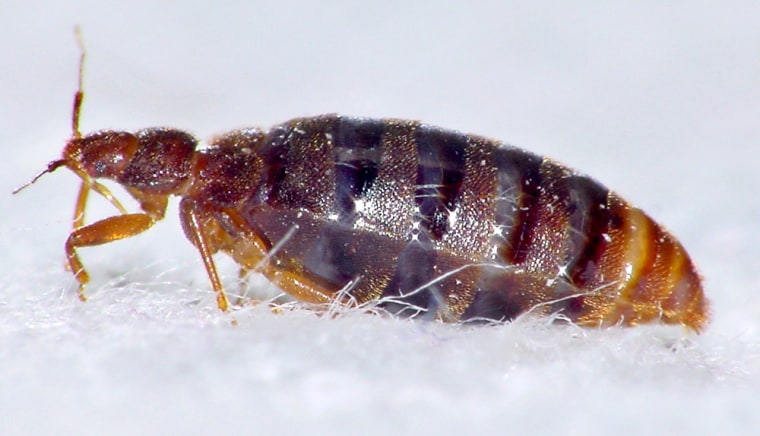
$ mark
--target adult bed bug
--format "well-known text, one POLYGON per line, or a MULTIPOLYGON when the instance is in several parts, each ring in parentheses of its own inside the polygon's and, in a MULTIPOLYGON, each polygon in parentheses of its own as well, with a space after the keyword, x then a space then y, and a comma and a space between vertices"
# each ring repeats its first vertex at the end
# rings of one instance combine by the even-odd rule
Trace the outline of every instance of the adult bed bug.
POLYGON ((222 311, 228 310, 228 301, 211 256, 215 253, 226 252, 246 271, 257 270, 296 299, 314 303, 346 302, 375 303, 391 312, 413 316, 423 314, 447 321, 508 320, 530 310, 540 314, 558 313, 580 325, 633 325, 657 320, 698 330, 706 323, 707 304, 696 269, 681 244, 648 216, 594 180, 546 158, 488 139, 406 120, 357 118, 331 115, 293 119, 264 131, 256 128, 236 130, 216 138, 203 150, 192 135, 172 128, 151 128, 133 132, 105 130, 82 136, 79 131, 84 53, 82 48, 78 88, 73 105, 73 132, 61 155, 26 186, 44 174, 64 166, 83 179, 75 207, 74 227, 64 245, 69 266, 79 284, 79 297, 84 301, 88 277, 76 250, 138 235, 164 216, 169 195, 181 196, 180 217, 186 236, 199 251, 222 311), (95 189, 122 212, 85 226, 84 215, 89 191, 95 189), (140 203, 140 213, 129 213, 97 179, 113 179, 140 203))

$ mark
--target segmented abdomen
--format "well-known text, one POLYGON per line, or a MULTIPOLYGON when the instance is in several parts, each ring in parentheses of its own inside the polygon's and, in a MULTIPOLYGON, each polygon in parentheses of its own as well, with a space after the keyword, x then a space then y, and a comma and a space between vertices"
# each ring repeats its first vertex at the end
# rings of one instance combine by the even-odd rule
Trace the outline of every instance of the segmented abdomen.
POLYGON ((697 273, 681 245, 647 216, 598 183, 548 159, 477 136, 467 135, 408 121, 326 116, 293 120, 272 129, 256 151, 264 161, 265 187, 245 205, 244 217, 272 245, 281 242, 271 261, 331 293, 343 289, 360 302, 380 299, 388 310, 413 315, 425 313, 449 320, 510 319, 531 309, 539 313, 560 312, 578 324, 635 324, 659 318, 665 323, 681 323, 697 330, 705 320, 706 304, 697 273))

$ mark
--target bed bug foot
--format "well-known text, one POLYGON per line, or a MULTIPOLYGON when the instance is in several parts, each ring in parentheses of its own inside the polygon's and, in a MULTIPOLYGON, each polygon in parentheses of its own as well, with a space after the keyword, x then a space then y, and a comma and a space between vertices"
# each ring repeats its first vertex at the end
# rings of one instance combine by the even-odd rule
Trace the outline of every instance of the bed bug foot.
POLYGON ((88 298, 87 297, 85 291, 85 286, 80 284, 77 294, 80 301, 85 302, 86 302, 88 298))
POLYGON ((217 303, 218 307, 221 311, 226 312, 229 310, 229 303, 225 293, 222 289, 217 294, 217 303))

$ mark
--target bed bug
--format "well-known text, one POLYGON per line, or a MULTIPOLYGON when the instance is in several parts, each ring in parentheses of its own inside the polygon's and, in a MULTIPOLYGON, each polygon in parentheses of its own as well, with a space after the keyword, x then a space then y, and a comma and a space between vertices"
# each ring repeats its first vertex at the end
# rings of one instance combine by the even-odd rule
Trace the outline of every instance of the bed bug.
POLYGON ((84 53, 81 49, 79 87, 73 103, 72 133, 59 160, 54 160, 24 188, 44 174, 65 166, 83 180, 76 200, 74 226, 65 243, 67 263, 79 284, 78 296, 85 301, 85 286, 89 278, 76 252, 80 249, 138 235, 164 217, 169 196, 180 196, 180 219, 187 238, 198 250, 216 295, 219 309, 228 311, 228 300, 211 256, 220 251, 230 255, 245 271, 256 270, 296 299, 311 303, 370 302, 399 315, 426 316, 448 321, 509 320, 528 311, 540 314, 558 313, 580 326, 631 325, 655 321, 699 330, 707 320, 707 304, 697 271, 681 244, 646 214, 594 180, 556 162, 494 140, 406 120, 360 118, 330 115, 293 119, 265 130, 256 128, 236 130, 215 138, 203 149, 191 134, 171 128, 150 128, 134 132, 105 130, 83 135, 79 131, 84 53), (108 199, 121 213, 86 225, 84 214, 91 189, 108 199), (130 214, 99 180, 112 179, 138 201, 141 211, 130 214))

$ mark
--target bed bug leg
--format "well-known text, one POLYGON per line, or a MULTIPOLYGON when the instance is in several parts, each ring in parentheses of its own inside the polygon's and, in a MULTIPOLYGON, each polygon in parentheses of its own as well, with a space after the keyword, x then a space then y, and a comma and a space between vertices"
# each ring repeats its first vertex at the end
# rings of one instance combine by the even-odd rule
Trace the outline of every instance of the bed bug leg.
POLYGON ((214 252, 218 251, 218 247, 210 244, 207 236, 204 232, 204 223, 201 216, 194 203, 189 201, 183 201, 180 206, 181 210, 180 214, 186 231, 191 238, 191 240, 198 249, 210 280, 213 288, 217 295, 217 305, 220 310, 227 312, 229 308, 229 302, 215 266, 212 256, 214 252))
POLYGON ((331 303, 334 299, 334 291, 326 289, 320 284, 285 266, 270 262, 272 256, 280 250, 283 244, 300 229, 296 224, 281 239, 271 247, 262 240, 260 236, 247 225, 243 217, 238 213, 229 210, 228 215, 229 223, 246 236, 233 242, 234 247, 232 251, 233 257, 238 263, 248 270, 261 273, 288 294, 301 301, 319 304, 331 303))
POLYGON ((263 274, 271 281, 290 295, 299 300, 306 302, 318 304, 325 304, 332 303, 334 299, 333 293, 318 283, 291 271, 280 268, 268 267, 264 269, 263 274))
POLYGON ((245 266, 241 266, 238 272, 238 294, 233 303, 236 306, 241 308, 247 305, 255 306, 262 303, 267 305, 273 314, 280 314, 284 312, 281 306, 277 305, 274 300, 264 300, 258 297, 248 297, 249 287, 248 274, 254 270, 245 266))
POLYGON ((73 219, 73 230, 84 226, 85 216, 85 210, 90 190, 86 183, 81 183, 79 192, 77 197, 73 219))
POLYGON ((247 296, 249 283, 247 277, 250 269, 244 266, 240 266, 238 274, 238 294, 234 304, 237 306, 242 306, 244 300, 247 296))
POLYGON ((74 229, 67 239, 65 246, 69 269, 74 273, 79 285, 78 296, 84 302, 87 298, 85 292, 85 286, 89 281, 89 276, 81 262, 76 251, 78 248, 99 245, 133 236, 143 232, 151 227, 155 223, 148 214, 137 213, 109 217, 86 226, 74 229))
MULTIPOLYGON (((82 181, 76 202, 73 220, 72 232, 77 229, 84 227, 85 209, 90 189, 83 181, 82 181)), ((71 256, 66 256, 70 258, 64 265, 65 269, 71 271, 71 256)), ((80 298, 84 298, 82 292, 80 292, 80 298)))

